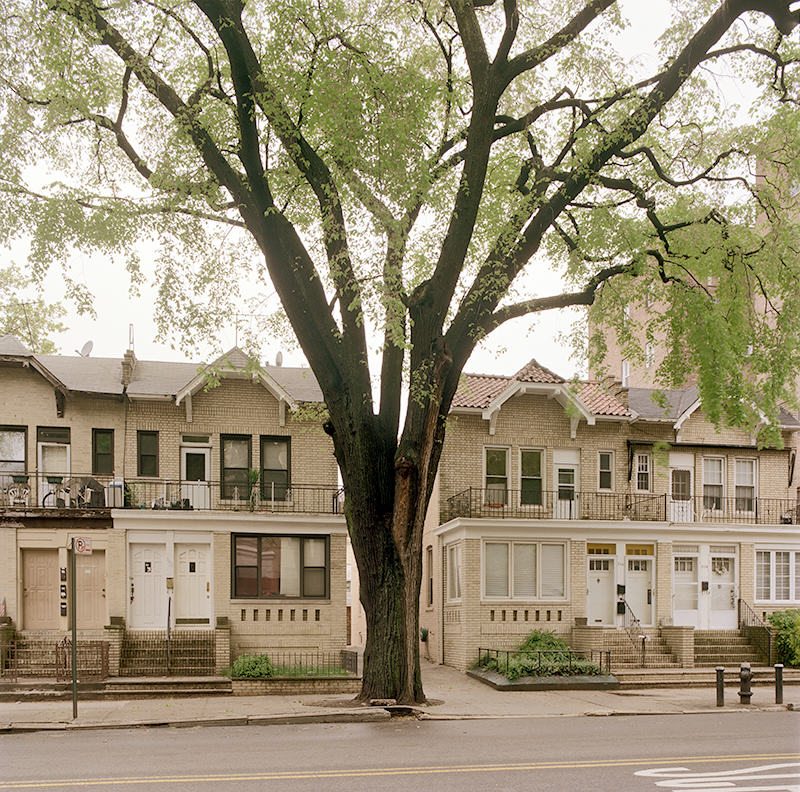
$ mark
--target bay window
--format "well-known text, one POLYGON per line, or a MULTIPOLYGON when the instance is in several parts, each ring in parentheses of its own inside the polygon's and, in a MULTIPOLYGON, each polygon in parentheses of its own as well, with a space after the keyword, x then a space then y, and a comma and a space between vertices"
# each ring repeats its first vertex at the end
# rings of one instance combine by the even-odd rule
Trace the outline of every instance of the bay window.
POLYGON ((566 590, 565 545, 561 543, 546 543, 508 540, 498 541, 490 540, 483 544, 483 595, 488 598, 527 600, 564 599, 566 590))

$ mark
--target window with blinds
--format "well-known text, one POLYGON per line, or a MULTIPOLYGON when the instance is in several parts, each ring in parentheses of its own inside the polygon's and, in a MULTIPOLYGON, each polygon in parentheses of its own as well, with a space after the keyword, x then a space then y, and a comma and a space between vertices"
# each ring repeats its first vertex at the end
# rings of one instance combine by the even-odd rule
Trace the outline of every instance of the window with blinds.
POLYGON ((488 598, 531 600, 540 599, 563 599, 565 595, 565 545, 508 540, 504 541, 485 541, 483 548, 483 595, 488 598))

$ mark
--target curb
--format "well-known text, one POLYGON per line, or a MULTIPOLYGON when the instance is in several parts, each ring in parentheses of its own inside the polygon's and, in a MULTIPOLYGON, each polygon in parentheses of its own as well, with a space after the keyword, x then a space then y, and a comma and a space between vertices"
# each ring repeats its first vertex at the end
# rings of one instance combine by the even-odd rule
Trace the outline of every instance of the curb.
POLYGON ((329 713, 263 715, 247 716, 224 716, 189 720, 159 719, 119 722, 95 722, 76 723, 63 721, 55 722, 21 722, 0 723, 0 733, 28 733, 42 731, 74 731, 135 729, 144 728, 180 728, 234 726, 258 726, 304 724, 355 723, 381 722, 390 720, 391 714, 383 709, 358 711, 333 711, 329 713))
POLYGON ((363 723, 384 722, 398 716, 410 716, 420 720, 441 721, 571 717, 628 717, 682 715, 732 714, 800 710, 796 704, 780 705, 694 709, 676 710, 589 710, 583 712, 530 715, 474 714, 459 714, 431 713, 416 707, 393 707, 357 710, 332 711, 328 713, 225 716, 189 720, 169 719, 159 719, 119 722, 96 722, 76 723, 63 721, 43 722, 10 722, 0 723, 0 734, 19 733, 133 729, 148 728, 178 728, 236 726, 269 726, 303 724, 363 723))

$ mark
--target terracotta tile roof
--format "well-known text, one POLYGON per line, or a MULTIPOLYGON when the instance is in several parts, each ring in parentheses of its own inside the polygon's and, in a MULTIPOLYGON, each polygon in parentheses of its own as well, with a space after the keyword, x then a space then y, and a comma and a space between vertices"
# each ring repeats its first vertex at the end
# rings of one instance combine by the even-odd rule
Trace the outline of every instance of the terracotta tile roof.
POLYGON ((540 365, 535 359, 531 359, 528 363, 515 374, 511 379, 521 382, 532 382, 556 384, 560 384, 566 382, 563 378, 546 368, 540 365))
POLYGON ((502 376, 475 374, 463 374, 452 403, 452 408, 467 408, 482 409, 488 406, 495 397, 506 388, 512 380, 506 376, 502 376))
POLYGON ((577 396, 593 415, 628 417, 633 414, 622 401, 599 382, 585 382, 578 385, 577 396))

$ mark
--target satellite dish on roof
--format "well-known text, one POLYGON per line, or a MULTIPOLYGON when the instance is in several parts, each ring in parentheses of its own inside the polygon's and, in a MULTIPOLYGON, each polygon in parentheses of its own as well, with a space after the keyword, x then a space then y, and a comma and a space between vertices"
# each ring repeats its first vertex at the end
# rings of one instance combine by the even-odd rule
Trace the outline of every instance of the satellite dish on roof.
POLYGON ((276 357, 276 364, 275 362, 276 367, 281 367, 283 362, 283 356, 281 351, 278 351, 276 357))
POLYGON ((84 344, 80 350, 76 350, 81 357, 89 357, 91 352, 93 348, 93 342, 90 340, 84 344))

